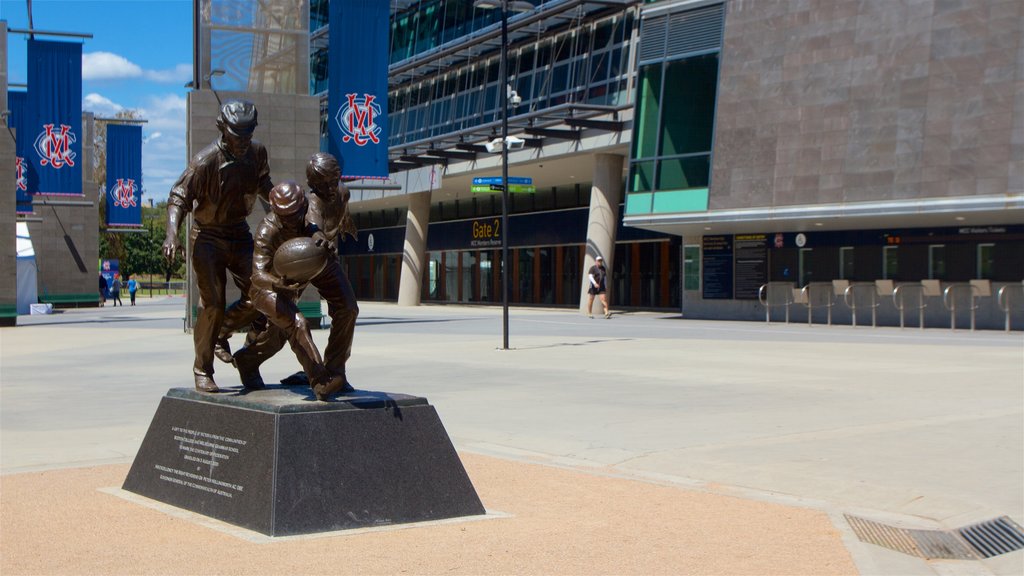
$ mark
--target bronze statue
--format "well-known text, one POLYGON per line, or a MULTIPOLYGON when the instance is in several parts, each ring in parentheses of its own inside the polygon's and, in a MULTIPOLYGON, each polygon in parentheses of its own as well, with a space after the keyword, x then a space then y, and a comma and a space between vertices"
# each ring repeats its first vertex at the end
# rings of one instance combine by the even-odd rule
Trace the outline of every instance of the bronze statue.
MULTIPOLYGON (((324 352, 325 364, 328 370, 343 377, 340 387, 316 390, 318 396, 351 391, 352 387, 346 377, 346 364, 350 356, 358 312, 358 307, 353 289, 341 265, 337 250, 331 250, 331 257, 322 273, 315 277, 312 282, 328 305, 328 314, 331 319, 331 327, 327 345, 324 352)), ((350 191, 340 184, 340 168, 335 157, 326 153, 315 153, 307 165, 307 182, 311 189, 310 204, 307 219, 334 246, 348 234, 355 240, 357 231, 348 209, 350 191)))
MULTIPOLYGON (((264 384, 258 368, 260 364, 279 349, 286 338, 315 391, 318 386, 325 389, 343 386, 343 377, 329 373, 313 340, 308 323, 297 307, 296 302, 308 278, 295 279, 282 276, 280 262, 274 261, 290 255, 279 251, 289 240, 313 236, 315 229, 306 223, 307 200, 300 186, 293 182, 284 182, 274 187, 270 193, 272 213, 267 215, 257 229, 254 240, 252 284, 250 295, 255 306, 269 321, 268 331, 274 332, 274 348, 266 352, 259 346, 247 346, 236 353, 234 357, 244 386, 248 389, 263 389, 264 384)), ((329 261, 328 246, 321 237, 313 248, 319 253, 319 264, 315 268, 318 272, 329 261)))
MULTIPOLYGON (((323 400, 338 392, 349 392, 353 390, 346 377, 346 363, 350 356, 358 308, 352 287, 341 265, 335 244, 347 234, 355 238, 356 229, 348 211, 349 191, 340 185, 340 168, 335 158, 330 154, 318 153, 312 156, 307 166, 307 182, 311 189, 306 221, 313 238, 330 251, 325 268, 310 281, 328 305, 328 314, 331 318, 331 329, 323 357, 325 366, 332 378, 318 382, 314 375, 307 372, 308 381, 318 399, 323 400)), ((257 328, 248 335, 246 347, 234 354, 243 379, 256 367, 283 347, 285 338, 275 322, 262 329, 257 328)), ((305 383, 301 373, 285 379, 293 383, 305 383)))
POLYGON ((215 355, 223 360, 232 361, 226 340, 231 333, 251 323, 259 315, 249 298, 252 269, 253 241, 247 221, 257 196, 266 201, 272 186, 266 148, 251 137, 257 125, 257 111, 252 102, 233 100, 223 104, 216 123, 222 135, 195 156, 169 192, 167 234, 163 246, 164 257, 172 261, 179 247, 177 237, 184 213, 192 212, 195 221, 191 232, 192 262, 200 297, 200 309, 194 329, 195 360, 193 369, 196 389, 205 392, 220 391, 213 378, 213 360, 215 355), (241 297, 225 310, 226 271, 241 291, 241 297))

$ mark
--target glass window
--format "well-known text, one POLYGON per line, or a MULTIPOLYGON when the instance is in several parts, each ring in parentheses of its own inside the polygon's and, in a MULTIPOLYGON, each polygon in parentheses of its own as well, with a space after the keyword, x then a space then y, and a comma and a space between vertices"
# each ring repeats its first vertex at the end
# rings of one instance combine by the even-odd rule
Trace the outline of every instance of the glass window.
POLYGON ((555 259, 553 256, 554 248, 537 248, 539 262, 540 278, 539 276, 540 300, 536 303, 549 304, 554 304, 555 278, 555 259))
POLYGON ((799 287, 803 287, 807 285, 813 276, 814 272, 812 264, 812 253, 813 249, 809 248, 802 248, 799 250, 798 261, 799 270, 798 270, 800 281, 799 287))
POLYGON ((654 171, 655 161, 634 162, 631 169, 629 192, 651 192, 654 188, 654 171))
POLYGON ((476 274, 477 265, 476 258, 476 251, 461 251, 461 273, 462 281, 460 301, 466 302, 469 301, 475 301, 474 290, 474 281, 476 274))
POLYGON ((929 245, 928 258, 928 279, 945 279, 946 273, 946 254, 945 245, 929 245))
POLYGON ((537 58, 536 65, 538 68, 549 65, 551 61, 552 42, 544 42, 539 48, 537 52, 537 58))
POLYGON ((595 26, 594 41, 594 49, 596 50, 606 46, 611 43, 612 39, 613 26, 615 21, 612 18, 601 22, 595 26))
POLYGON ((551 209, 555 207, 555 195, 553 189, 549 188, 538 189, 533 195, 533 209, 538 211, 551 209))
POLYGON ((977 271, 976 278, 981 279, 994 279, 995 265, 995 244, 987 243, 977 245, 977 271))
POLYGON ((684 247, 684 289, 688 291, 695 291, 700 290, 700 246, 692 245, 684 247))
POLYGON ((841 247, 839 253, 840 260, 839 267, 839 279, 851 280, 855 277, 854 258, 854 247, 850 246, 841 247))
POLYGON ((315 31, 328 24, 329 18, 329 0, 310 0, 310 30, 315 31))
POLYGON ((665 70, 664 91, 667 98, 671 98, 673 105, 662 107, 661 155, 667 156, 711 151, 715 98, 717 83, 718 58, 716 54, 669 62, 665 70))
POLYGON ((582 274, 580 258, 580 246, 565 246, 561 248, 563 256, 562 283, 562 292, 558 303, 563 304, 575 304, 579 302, 582 283, 582 274))
POLYGON ((441 296, 440 290, 441 262, 441 254, 436 252, 428 253, 427 272, 427 283, 426 281, 427 293, 426 298, 430 300, 440 300, 441 296))
POLYGON ((454 302, 458 300, 459 283, 458 272, 458 252, 454 251, 446 251, 444 254, 445 291, 444 300, 450 302, 454 302))
POLYGON ((568 86, 569 64, 560 64, 555 66, 552 77, 551 92, 553 94, 564 92, 568 86))
POLYGON ((517 301, 524 303, 533 303, 534 272, 533 272, 535 249, 531 248, 515 250, 518 256, 518 277, 516 281, 515 291, 518 295, 517 301))
POLYGON ((661 86, 661 65, 650 65, 644 67, 640 70, 639 89, 636 105, 636 126, 633 141, 633 158, 638 159, 656 155, 657 130, 659 118, 659 106, 661 86))
POLYGON ((492 293, 492 287, 495 280, 495 271, 493 268, 493 251, 481 251, 479 255, 480 262, 479 263, 480 274, 479 285, 479 301, 484 302, 496 301, 492 293))
MULTIPOLYGON (((883 249, 883 279, 888 279, 895 280, 898 275, 898 246, 885 246, 883 249)), ((852 278, 852 274, 851 276, 846 276, 846 278, 852 278)))
POLYGON ((661 190, 678 190, 694 188, 705 188, 709 186, 710 172, 710 154, 696 157, 666 159, 659 162, 656 189, 661 190))

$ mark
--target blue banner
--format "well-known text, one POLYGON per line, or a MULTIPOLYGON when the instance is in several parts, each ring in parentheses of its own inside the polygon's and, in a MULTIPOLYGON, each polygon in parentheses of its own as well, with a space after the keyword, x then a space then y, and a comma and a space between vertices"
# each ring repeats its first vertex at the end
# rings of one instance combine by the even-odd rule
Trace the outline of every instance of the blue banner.
POLYGON ((142 227, 142 150, 142 126, 110 124, 107 126, 106 149, 106 226, 131 227, 142 227))
POLYGON ((26 114, 25 109, 27 101, 27 93, 9 91, 7 107, 10 113, 7 120, 8 126, 15 131, 16 141, 15 157, 16 156, 15 176, 16 214, 31 214, 33 211, 31 195, 28 190, 28 172, 30 167, 27 161, 28 153, 31 149, 31 140, 25 136, 26 132, 25 126, 26 114))
POLYGON ((388 139, 387 118, 390 3, 379 0, 340 0, 329 3, 329 20, 330 26, 328 120, 328 149, 339 161, 343 179, 388 178, 388 139))
POLYGON ((28 192, 34 194, 82 195, 82 45, 78 43, 29 40, 27 53, 28 59, 27 77, 30 97, 27 101, 25 135, 18 134, 19 142, 23 137, 31 147, 27 160, 34 169, 29 171, 28 192))

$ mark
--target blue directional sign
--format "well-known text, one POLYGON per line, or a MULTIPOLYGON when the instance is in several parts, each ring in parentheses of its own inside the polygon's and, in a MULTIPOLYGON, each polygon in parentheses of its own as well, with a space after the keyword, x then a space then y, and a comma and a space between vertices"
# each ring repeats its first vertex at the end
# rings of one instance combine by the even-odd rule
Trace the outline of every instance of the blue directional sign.
MULTIPOLYGON (((502 185, 502 177, 480 177, 478 178, 474 178, 472 184, 475 185, 502 185)), ((532 178, 528 177, 509 177, 508 180, 509 184, 514 185, 532 185, 533 183, 532 178)))

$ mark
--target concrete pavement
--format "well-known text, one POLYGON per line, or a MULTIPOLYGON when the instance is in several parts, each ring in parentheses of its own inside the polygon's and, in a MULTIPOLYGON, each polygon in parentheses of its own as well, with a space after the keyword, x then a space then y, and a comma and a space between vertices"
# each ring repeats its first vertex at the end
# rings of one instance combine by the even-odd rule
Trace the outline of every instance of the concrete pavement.
MULTIPOLYGON (((436 407, 457 449, 493 456, 821 510, 830 515, 862 574, 1024 573, 1024 550, 983 561, 928 562, 857 541, 842 515, 847 513, 913 528, 954 528, 1004 515, 1024 525, 1024 334, 1012 333, 695 321, 658 313, 616 314, 611 320, 589 319, 573 311, 512 308, 509 351, 501 350, 501 308, 438 306, 403 307, 362 302, 349 374, 357 388, 423 395, 436 407)), ((52 316, 19 318, 20 327, 0 329, 0 468, 5 474, 35 470, 130 462, 166 389, 190 384, 191 338, 182 331, 183 298, 140 299, 137 307, 70 310, 52 316)), ((262 372, 268 382, 293 373, 297 364, 287 348, 266 364, 262 372)), ((223 386, 237 384, 233 368, 218 364, 217 381, 223 386)), ((327 330, 314 333, 319 345, 326 344, 327 330)))

